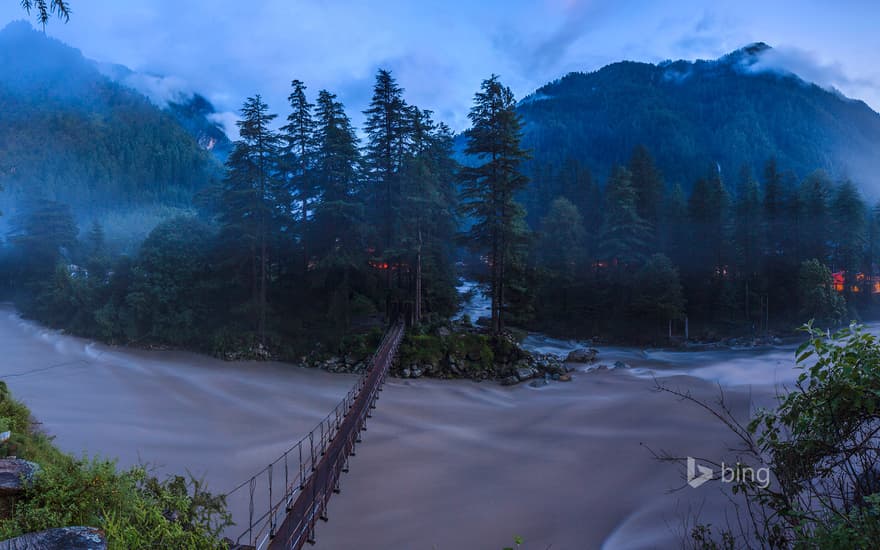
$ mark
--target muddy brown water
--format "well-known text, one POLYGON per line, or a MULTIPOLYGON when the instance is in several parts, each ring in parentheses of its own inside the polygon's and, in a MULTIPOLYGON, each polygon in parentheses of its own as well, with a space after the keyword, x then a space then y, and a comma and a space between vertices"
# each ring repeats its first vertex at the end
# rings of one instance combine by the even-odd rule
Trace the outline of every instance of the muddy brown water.
MULTIPOLYGON (((732 440, 723 427, 705 412, 656 389, 656 380, 712 400, 722 388, 735 413, 744 419, 755 406, 772 404, 775 391, 795 378, 792 349, 691 352, 646 351, 624 348, 600 348, 600 362, 624 361, 634 368, 597 372, 576 372, 572 383, 555 382, 540 388, 457 381, 390 379, 338 494, 330 502, 328 523, 319 523, 317 549, 498 549, 511 545, 516 534, 525 540, 524 549, 673 548, 680 546, 683 520, 697 513, 716 524, 723 521, 724 498, 719 482, 669 492, 684 485, 680 468, 654 460, 649 449, 669 451, 682 456, 723 457, 732 440)), ((322 419, 351 387, 355 378, 275 363, 227 362, 185 352, 151 352, 112 347, 61 334, 20 318, 10 306, 0 307, 0 375, 67 453, 116 457, 122 466, 148 462, 160 473, 192 471, 217 492, 225 492, 265 466, 322 419)), ((534 349, 561 353, 579 344, 532 335, 526 343, 534 349)), ((247 503, 234 499, 230 508, 240 522, 247 519, 247 503)))

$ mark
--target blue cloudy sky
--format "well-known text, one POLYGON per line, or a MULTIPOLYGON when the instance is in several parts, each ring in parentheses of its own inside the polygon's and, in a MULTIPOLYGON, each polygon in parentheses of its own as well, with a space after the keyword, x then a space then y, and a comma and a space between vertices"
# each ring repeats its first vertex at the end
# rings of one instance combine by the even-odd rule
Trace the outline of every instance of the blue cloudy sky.
MULTIPOLYGON (((621 59, 655 62, 670 59, 714 58, 758 39, 779 49, 773 62, 821 85, 833 86, 880 111, 880 32, 880 10, 875 0, 801 1, 745 0, 732 1, 668 0, 446 0, 442 1, 274 0, 247 1, 195 0, 70 0, 74 13, 68 25, 52 20, 46 32, 82 50, 88 58, 123 64, 142 73, 168 75, 168 80, 145 82, 157 97, 179 88, 200 91, 231 116, 246 96, 261 92, 276 112, 284 113, 290 79, 304 79, 313 95, 323 87, 338 94, 358 122, 369 98, 372 77, 379 66, 391 69, 407 92, 408 101, 433 111, 456 130, 465 129, 467 108, 482 79, 495 72, 521 97, 568 71, 590 71, 621 59)), ((0 8, 0 26, 24 16, 17 0, 4 0, 0 8)))

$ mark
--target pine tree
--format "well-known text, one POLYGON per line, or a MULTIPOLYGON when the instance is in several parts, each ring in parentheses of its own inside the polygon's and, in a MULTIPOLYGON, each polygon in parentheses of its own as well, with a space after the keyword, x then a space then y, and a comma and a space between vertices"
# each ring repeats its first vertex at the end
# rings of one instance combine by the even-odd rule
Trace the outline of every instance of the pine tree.
POLYGON ((292 112, 287 116, 288 124, 282 127, 284 147, 285 168, 291 181, 292 192, 300 201, 300 235, 304 258, 303 269, 307 270, 309 259, 309 251, 305 237, 309 218, 309 209, 316 192, 312 174, 314 164, 316 123, 312 115, 313 106, 308 100, 305 93, 306 87, 301 80, 293 80, 291 84, 293 89, 288 98, 292 112))
POLYGON ((451 265, 454 261, 454 250, 451 245, 454 239, 455 225, 454 215, 455 195, 453 186, 456 164, 452 158, 453 137, 448 127, 436 124, 432 119, 432 112, 411 107, 410 133, 411 153, 407 157, 401 170, 402 195, 401 224, 401 245, 412 258, 410 273, 413 279, 411 291, 413 296, 413 322, 418 323, 423 313, 425 297, 437 309, 448 309, 454 301, 454 275, 451 265))
POLYGON ((558 177, 559 185, 558 195, 567 199, 574 205, 582 216, 595 216, 597 211, 601 210, 601 205, 595 204, 595 185, 590 170, 577 159, 568 159, 563 165, 558 177))
POLYGON ((747 322, 752 322, 752 313, 757 310, 752 302, 753 294, 758 289, 756 284, 758 275, 762 270, 762 254, 763 246, 761 242, 764 227, 762 218, 763 208, 758 185, 747 166, 743 166, 737 188, 737 193, 734 211, 734 228, 733 232, 735 251, 737 274, 743 284, 744 304, 744 312, 747 322))
POLYGON ((329 298, 327 312, 335 330, 340 334, 349 327, 352 315, 354 290, 353 277, 367 265, 365 225, 364 195, 360 180, 361 159, 358 147, 358 138, 342 103, 330 92, 321 89, 317 98, 315 115, 317 126, 315 156, 315 173, 316 195, 320 198, 315 207, 310 240, 314 245, 316 262, 315 275, 329 298))
POLYGON ((831 184, 827 174, 823 171, 819 170, 807 177, 802 183, 799 190, 798 215, 801 221, 798 225, 800 231, 798 239, 800 246, 798 260, 816 259, 823 263, 828 261, 827 231, 828 227, 828 204, 831 184))
POLYGON ((601 257, 613 265, 624 267, 641 263, 645 258, 649 250, 650 226, 638 213, 636 192, 632 185, 631 174, 627 168, 619 166, 614 169, 606 187, 605 208, 605 215, 600 237, 599 249, 601 257))
POLYGON ((750 279, 758 273, 762 247, 761 242, 761 234, 763 226, 761 197, 757 182, 752 177, 748 168, 744 166, 739 180, 735 207, 734 234, 738 264, 740 275, 746 279, 750 279))
POLYGON ((874 204, 869 213, 867 232, 867 244, 863 272, 871 276, 872 278, 877 277, 877 265, 880 260, 880 200, 874 204))
POLYGON ((583 218, 575 205, 563 196, 553 201, 548 212, 541 224, 541 233, 538 249, 538 254, 541 266, 563 280, 565 284, 572 284, 584 260, 586 234, 583 227, 583 218))
POLYGON ((653 159, 645 146, 639 145, 634 150, 629 165, 633 187, 636 195, 636 204, 638 215, 649 224, 652 232, 656 232, 658 226, 662 194, 664 185, 661 175, 656 167, 653 159))
POLYGON ((660 249, 677 265, 682 265, 686 257, 686 251, 689 247, 688 214, 688 206, 686 197, 682 186, 676 182, 665 196, 661 216, 660 249))
POLYGON ((321 199, 315 208, 315 237, 319 246, 317 251, 325 260, 337 252, 351 253, 359 250, 361 243, 349 232, 355 220, 362 220, 362 213, 353 217, 354 212, 363 208, 358 202, 360 157, 358 150, 358 138, 342 103, 336 100, 336 95, 322 89, 318 95, 316 114, 317 129, 315 147, 315 180, 317 194, 321 199))
POLYGON ((855 185, 850 181, 845 181, 835 189, 830 203, 830 230, 832 248, 833 252, 832 257, 833 265, 836 269, 845 271, 845 282, 844 286, 848 301, 853 288, 857 283, 856 274, 862 266, 862 256, 864 248, 866 233, 866 207, 855 185))
POLYGON ((403 98, 403 90, 397 83, 389 71, 380 68, 377 74, 370 107, 363 113, 367 116, 364 129, 367 137, 364 158, 366 172, 374 187, 377 220, 381 220, 384 246, 385 250, 391 250, 396 246, 396 242, 400 211, 400 191, 399 171, 406 155, 410 116, 409 110, 403 98))
POLYGON ((285 209, 289 207, 289 200, 280 182, 279 159, 280 138, 270 125, 277 115, 268 113, 268 107, 257 94, 246 100, 241 111, 242 118, 237 123, 240 135, 227 162, 227 173, 222 201, 221 223, 229 242, 235 242, 248 253, 251 269, 251 301, 256 312, 256 329, 261 343, 265 345, 268 302, 269 264, 268 252, 270 223, 278 207, 285 209))
POLYGON ((494 75, 482 83, 480 91, 475 94, 474 104, 468 115, 473 126, 466 132, 467 144, 465 153, 476 158, 478 165, 464 168, 460 171, 462 212, 475 220, 465 235, 467 245, 480 252, 487 252, 490 275, 489 282, 492 306, 491 329, 494 334, 499 334, 504 325, 505 301, 505 286, 507 282, 508 261, 518 262, 524 235, 523 209, 514 199, 516 193, 526 186, 528 179, 520 172, 520 165, 529 155, 521 146, 522 126, 512 91, 501 83, 498 76, 494 75))
POLYGON ((770 256, 783 255, 787 252, 784 245, 785 223, 787 218, 785 209, 786 205, 786 196, 781 175, 778 170, 775 158, 771 158, 765 165, 763 181, 763 209, 765 234, 764 241, 770 256))
POLYGON ((10 241, 22 251, 22 262, 18 267, 24 274, 23 278, 40 283, 42 279, 47 279, 54 271, 58 262, 63 259, 70 260, 71 249, 76 245, 76 240, 79 230, 69 207, 63 203, 38 198, 32 200, 30 204, 25 206, 25 213, 18 219, 13 220, 13 230, 10 241))
POLYGON ((721 177, 720 170, 712 168, 708 178, 699 179, 693 189, 688 205, 689 215, 692 225, 693 234, 692 253, 692 266, 700 270, 708 269, 717 276, 724 276, 726 268, 725 263, 725 246, 727 231, 727 214, 729 198, 721 177))

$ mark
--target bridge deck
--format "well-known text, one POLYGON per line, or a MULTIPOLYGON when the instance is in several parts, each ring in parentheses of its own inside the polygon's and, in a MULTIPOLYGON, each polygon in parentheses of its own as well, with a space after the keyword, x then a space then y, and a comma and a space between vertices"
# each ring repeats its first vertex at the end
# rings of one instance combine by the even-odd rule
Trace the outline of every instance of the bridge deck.
POLYGON ((320 519, 326 520, 326 510, 331 494, 339 491, 339 478, 342 472, 347 471, 349 457, 354 455, 355 444, 360 441, 360 433, 366 429, 365 425, 396 353, 404 332, 402 324, 389 329, 372 359, 367 372, 335 411, 310 434, 290 450, 297 449, 300 457, 299 474, 293 484, 288 485, 287 466, 288 453, 284 454, 285 487, 284 494, 277 502, 272 503, 272 486, 273 470, 272 465, 235 490, 250 485, 251 518, 249 528, 242 536, 250 539, 250 545, 236 547, 276 550, 299 550, 308 542, 314 542, 316 522, 320 519), (254 488, 258 477, 265 474, 268 479, 270 507, 255 524, 253 518, 254 488), (318 448, 314 446, 314 435, 320 428, 318 448), (307 439, 308 449, 303 458, 303 444, 307 439))

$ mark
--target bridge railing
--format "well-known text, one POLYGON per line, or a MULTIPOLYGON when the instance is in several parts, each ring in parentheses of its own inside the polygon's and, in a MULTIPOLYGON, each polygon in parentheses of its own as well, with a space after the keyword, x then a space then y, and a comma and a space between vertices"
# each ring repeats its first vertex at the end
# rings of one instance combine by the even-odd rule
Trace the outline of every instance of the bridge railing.
POLYGON ((348 457, 354 455, 353 451, 378 396, 403 335, 403 325, 397 325, 386 331, 380 344, 369 360, 366 369, 339 403, 308 434, 288 448, 273 462, 225 494, 228 504, 232 498, 246 499, 248 506, 247 523, 238 522, 244 529, 234 542, 236 546, 248 546, 260 549, 266 548, 274 537, 281 522, 285 519, 294 503, 306 488, 312 493, 307 513, 298 519, 297 534, 290 548, 300 548, 305 542, 304 537, 313 536, 315 520, 324 515, 331 493, 338 490, 338 477, 341 472, 347 471, 348 457), (337 452, 330 466, 330 477, 328 483, 308 483, 330 446, 338 437, 342 442, 342 452, 337 452), (346 433, 340 434, 343 423, 350 428, 346 433), (345 421, 352 413, 355 417, 354 423, 345 421), (360 404, 359 410, 353 410, 356 404, 360 404), (367 399, 360 399, 365 391, 367 399))

